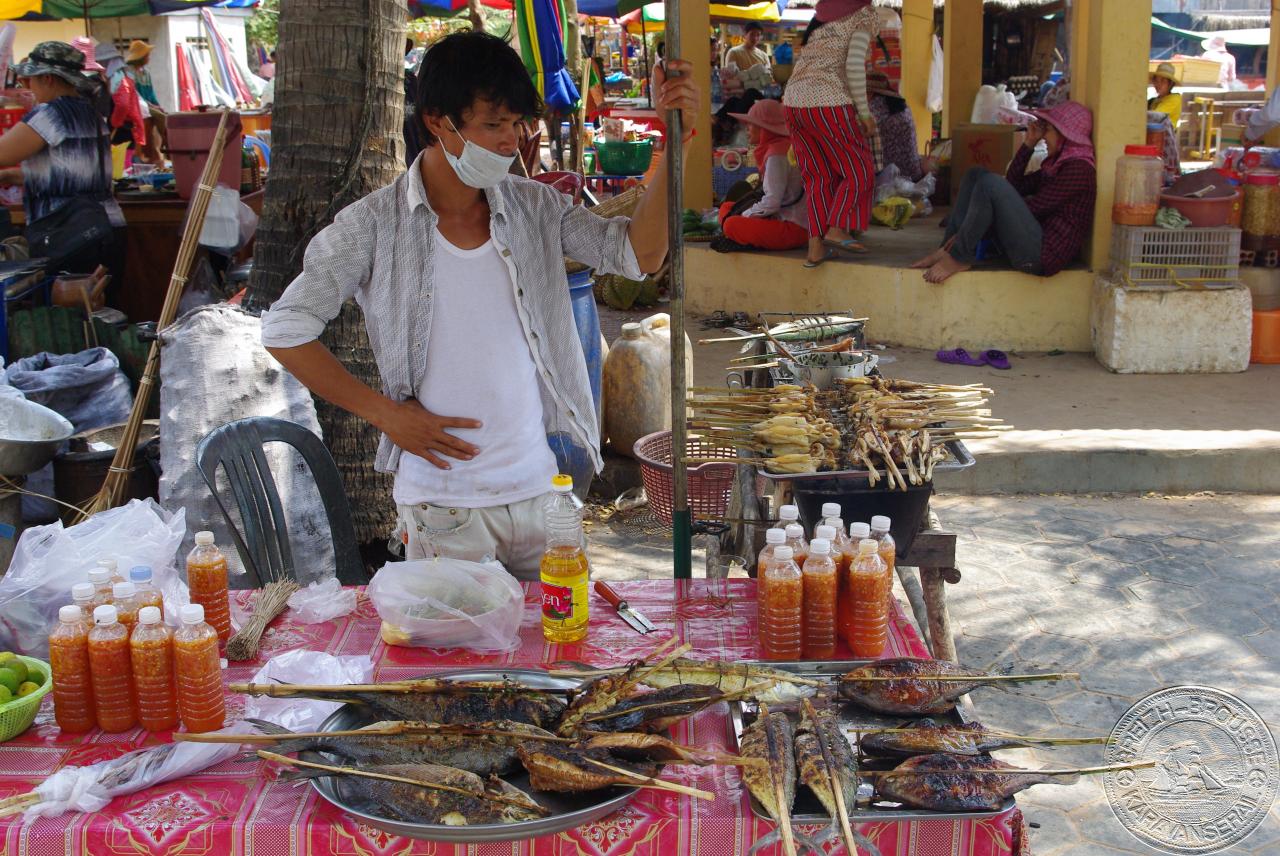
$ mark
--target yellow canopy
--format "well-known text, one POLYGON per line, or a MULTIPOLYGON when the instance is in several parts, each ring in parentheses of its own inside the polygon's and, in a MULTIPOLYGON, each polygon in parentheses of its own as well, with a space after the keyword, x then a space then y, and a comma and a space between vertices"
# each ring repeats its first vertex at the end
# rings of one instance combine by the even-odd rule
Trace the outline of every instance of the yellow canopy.
MULTIPOLYGON (((781 19, 775 0, 769 0, 746 6, 738 6, 715 3, 710 4, 710 18, 715 19, 742 21, 755 21, 763 23, 778 23, 781 19)), ((645 24, 643 32, 653 32, 662 28, 661 26, 649 27, 650 23, 660 25, 665 24, 665 6, 661 3, 652 3, 645 6, 642 11, 645 24)), ((642 33, 642 26, 639 20, 627 21, 627 31, 638 35, 642 33)))
POLYGON ((43 9, 43 0, 0 0, 0 20, 12 20, 21 18, 29 13, 40 14, 43 9))

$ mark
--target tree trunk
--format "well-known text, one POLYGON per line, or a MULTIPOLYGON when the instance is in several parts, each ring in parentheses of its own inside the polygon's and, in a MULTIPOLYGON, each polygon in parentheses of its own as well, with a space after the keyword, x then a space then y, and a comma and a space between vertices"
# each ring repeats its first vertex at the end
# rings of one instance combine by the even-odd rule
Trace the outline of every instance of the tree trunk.
MULTIPOLYGON (((577 86, 581 86, 582 45, 577 8, 577 0, 563 0, 563 8, 566 24, 565 52, 566 58, 566 68, 577 86)), ((573 110, 570 115, 570 150, 567 168, 572 171, 583 172, 583 123, 581 110, 573 110)), ((581 91, 580 95, 585 99, 586 93, 581 91)))
MULTIPOLYGON (((394 180, 403 170, 403 53, 406 13, 405 0, 283 0, 280 11, 276 99, 274 108, 272 165, 256 240, 255 261, 245 307, 258 312, 267 308, 301 270, 306 245, 342 208, 394 180)), ((387 537, 395 523, 390 477, 372 470, 380 433, 363 420, 317 399, 318 416, 328 445, 338 465, 352 508, 357 536, 363 544, 387 537)), ((321 339, 358 379, 380 391, 381 383, 358 308, 349 302, 321 339)))
POLYGON ((485 21, 484 14, 480 0, 467 0, 468 12, 468 16, 474 31, 481 32, 485 32, 485 21))

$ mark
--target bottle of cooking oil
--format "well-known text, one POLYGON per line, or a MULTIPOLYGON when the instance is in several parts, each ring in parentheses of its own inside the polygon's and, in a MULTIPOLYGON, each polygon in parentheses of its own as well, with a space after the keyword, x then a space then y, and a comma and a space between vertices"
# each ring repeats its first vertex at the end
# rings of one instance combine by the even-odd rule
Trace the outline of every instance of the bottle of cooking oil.
POLYGON ((573 484, 571 476, 560 474, 552 479, 552 493, 545 505, 546 548, 540 569, 542 596, 542 621, 545 640, 556 643, 576 642, 586 637, 588 622, 588 588, 589 564, 585 554, 581 511, 572 493, 573 484))

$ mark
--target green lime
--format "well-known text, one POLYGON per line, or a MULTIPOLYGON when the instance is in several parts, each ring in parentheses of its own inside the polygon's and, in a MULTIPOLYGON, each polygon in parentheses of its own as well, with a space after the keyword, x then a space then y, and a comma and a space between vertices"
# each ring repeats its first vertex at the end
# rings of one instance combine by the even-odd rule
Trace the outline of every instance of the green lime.
POLYGON ((40 685, 31 681, 26 681, 19 686, 17 693, 18 698, 24 697, 40 689, 40 685))
POLYGON ((10 694, 15 693, 22 682, 14 670, 7 668, 0 668, 0 687, 5 688, 10 694))
POLYGON ((40 686, 44 685, 45 679, 42 673, 35 669, 29 669, 27 679, 28 682, 32 682, 40 686))
POLYGON ((0 686, 0 704, 3 704, 13 700, 14 696, 12 691, 6 686, 0 686))
POLYGON ((10 652, 0 653, 0 667, 11 670, 18 678, 19 683, 27 681, 29 669, 26 664, 10 652))

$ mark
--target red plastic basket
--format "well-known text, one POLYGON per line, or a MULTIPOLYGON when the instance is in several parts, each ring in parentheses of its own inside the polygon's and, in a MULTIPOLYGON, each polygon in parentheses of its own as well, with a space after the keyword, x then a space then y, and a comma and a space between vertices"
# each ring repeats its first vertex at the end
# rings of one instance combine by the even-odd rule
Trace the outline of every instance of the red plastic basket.
MULTIPOLYGON (((688 488, 690 509, 695 519, 721 518, 725 514, 729 501, 738 460, 734 449, 699 439, 689 439, 687 443, 686 454, 691 457, 724 459, 725 463, 712 462, 688 467, 688 488)), ((672 523, 673 499, 673 479, 671 431, 662 431, 642 437, 634 445, 634 453, 641 463, 641 475, 650 508, 659 521, 667 525, 672 523)))

